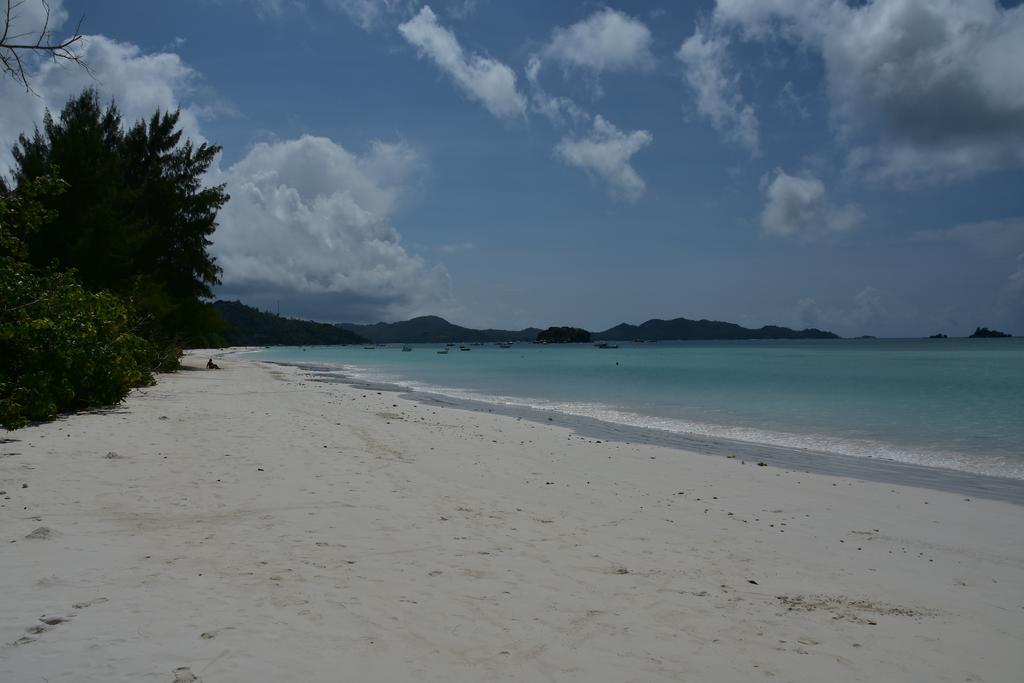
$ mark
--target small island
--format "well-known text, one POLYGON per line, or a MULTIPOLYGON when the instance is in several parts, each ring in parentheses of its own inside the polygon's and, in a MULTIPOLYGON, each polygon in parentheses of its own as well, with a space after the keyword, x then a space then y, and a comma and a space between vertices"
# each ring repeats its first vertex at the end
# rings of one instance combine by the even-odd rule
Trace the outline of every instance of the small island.
POLYGON ((539 332, 536 341, 543 343, 589 343, 591 340, 591 334, 586 330, 580 328, 564 326, 555 326, 539 332))
POLYGON ((984 327, 978 327, 973 334, 971 334, 969 338, 1009 338, 1013 335, 984 327))
POLYGON ((927 337, 930 339, 947 339, 948 337, 949 336, 943 333, 938 333, 927 337))

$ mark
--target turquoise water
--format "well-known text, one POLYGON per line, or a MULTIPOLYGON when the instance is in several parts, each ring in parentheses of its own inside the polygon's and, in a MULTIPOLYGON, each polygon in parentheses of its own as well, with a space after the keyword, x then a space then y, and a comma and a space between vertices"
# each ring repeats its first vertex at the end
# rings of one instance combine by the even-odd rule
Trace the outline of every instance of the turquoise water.
POLYGON ((443 345, 413 345, 413 352, 401 352, 401 344, 373 349, 357 347, 277 347, 252 354, 264 360, 330 365, 349 378, 400 385, 414 391, 505 406, 551 410, 623 425, 819 452, 886 459, 1024 480, 1024 339, 949 340, 864 340, 623 343, 616 349, 599 349, 589 345, 514 345, 509 350, 489 345, 437 355, 443 345))

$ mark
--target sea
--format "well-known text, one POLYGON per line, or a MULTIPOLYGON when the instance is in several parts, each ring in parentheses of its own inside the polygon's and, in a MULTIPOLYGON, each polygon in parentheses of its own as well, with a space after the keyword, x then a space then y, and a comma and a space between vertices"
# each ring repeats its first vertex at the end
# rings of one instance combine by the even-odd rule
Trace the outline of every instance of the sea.
POLYGON ((380 386, 403 391, 418 399, 568 424, 600 438, 680 446, 685 449, 771 460, 770 464, 886 480, 946 481, 946 488, 967 491, 980 482, 983 488, 1008 486, 1012 493, 995 497, 1024 499, 1024 338, 1002 339, 888 339, 665 342, 651 343, 619 342, 616 349, 587 344, 465 345, 423 344, 364 347, 356 346, 271 347, 250 353, 250 358, 315 368, 321 378, 380 386))

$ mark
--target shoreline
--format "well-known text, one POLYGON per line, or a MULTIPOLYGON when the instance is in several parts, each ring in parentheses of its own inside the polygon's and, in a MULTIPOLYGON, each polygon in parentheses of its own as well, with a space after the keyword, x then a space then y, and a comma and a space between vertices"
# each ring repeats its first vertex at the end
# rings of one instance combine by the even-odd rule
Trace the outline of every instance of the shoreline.
POLYGON ((303 369, 221 357, 219 372, 199 369, 206 356, 190 355, 183 371, 161 377, 114 409, 73 415, 8 434, 0 444, 0 585, 6 604, 0 624, 0 680, 272 681, 713 681, 1006 681, 1024 668, 1019 642, 1024 634, 1024 507, 952 493, 768 467, 644 444, 605 442, 554 424, 424 404, 393 393, 322 381, 303 369))
POLYGON ((916 487, 1024 505, 1024 480, 949 468, 904 462, 883 458, 870 458, 691 434, 669 432, 655 428, 620 424, 559 411, 505 405, 415 390, 396 384, 367 381, 347 375, 344 369, 330 365, 244 358, 244 354, 261 349, 248 349, 224 354, 245 361, 292 367, 322 374, 322 381, 341 383, 356 387, 390 392, 420 403, 529 420, 539 424, 549 423, 569 429, 584 437, 627 444, 639 444, 669 448, 683 452, 766 463, 770 466, 795 471, 916 487))

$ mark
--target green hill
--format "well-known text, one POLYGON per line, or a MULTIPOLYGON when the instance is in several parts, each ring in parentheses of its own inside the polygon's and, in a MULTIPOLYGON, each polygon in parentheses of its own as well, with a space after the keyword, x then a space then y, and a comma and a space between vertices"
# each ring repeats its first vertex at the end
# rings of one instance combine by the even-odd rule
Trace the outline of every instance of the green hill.
POLYGON ((763 339, 838 339, 839 335, 813 328, 798 330, 777 326, 766 326, 756 329, 746 328, 733 323, 704 320, 690 320, 683 317, 671 320, 651 319, 637 326, 624 323, 592 335, 595 341, 627 340, 652 341, 685 340, 740 340, 763 339))
POLYGON ((474 342, 533 341, 540 330, 532 328, 516 331, 489 329, 477 330, 455 325, 438 316, 422 316, 405 321, 390 323, 381 322, 367 325, 342 323, 337 326, 362 336, 376 343, 451 343, 474 342))
POLYGON ((314 345, 337 345, 365 343, 366 339, 352 332, 330 324, 281 317, 269 313, 265 313, 236 301, 218 301, 213 306, 225 323, 225 329, 221 334, 226 344, 230 346, 314 345))

